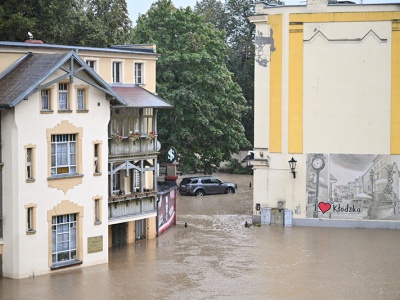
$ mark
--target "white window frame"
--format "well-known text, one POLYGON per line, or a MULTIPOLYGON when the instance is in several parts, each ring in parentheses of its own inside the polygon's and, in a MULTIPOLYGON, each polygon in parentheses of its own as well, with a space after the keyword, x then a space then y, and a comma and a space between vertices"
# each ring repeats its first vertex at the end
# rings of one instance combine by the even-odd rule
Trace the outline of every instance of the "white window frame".
POLYGON ((133 169, 133 177, 132 181, 133 185, 133 192, 140 192, 141 188, 141 183, 142 175, 140 171, 136 169, 133 169))
POLYGON ((73 174, 77 174, 77 134, 55 134, 51 136, 51 172, 52 176, 60 175, 73 174), (63 172, 63 170, 68 170, 68 172, 63 172))
POLYGON ((58 92, 58 109, 61 111, 68 111, 70 110, 69 97, 69 92, 70 88, 69 83, 64 83, 60 82, 58 86, 59 87, 58 92))
POLYGON ((77 109, 83 111, 83 110, 87 110, 86 103, 86 89, 82 89, 80 88, 78 89, 77 90, 77 109))
POLYGON ((86 64, 93 70, 97 73, 98 59, 86 58, 88 59, 85 59, 86 64))
POLYGON ((112 189, 113 191, 113 195, 118 194, 121 190, 121 184, 122 184, 121 180, 121 176, 120 171, 118 171, 112 175, 113 177, 113 185, 112 189))
POLYGON ((115 83, 123 83, 123 78, 124 74, 123 69, 124 68, 123 63, 125 63, 121 60, 113 60, 112 63, 112 82, 115 83), (117 71, 117 65, 119 66, 117 71))
POLYGON ((146 83, 145 76, 146 74, 145 69, 146 71, 146 66, 145 62, 141 61, 135 61, 134 64, 134 80, 135 84, 141 85, 145 85, 146 83), (137 66, 141 66, 141 70, 138 70, 137 66), (140 75, 139 73, 140 71, 140 75))
POLYGON ((78 216, 77 214, 66 214, 68 215, 53 216, 52 219, 52 265, 77 260, 77 256, 78 252, 77 248, 78 236, 77 224, 78 216), (67 255, 66 259, 58 257, 61 255, 67 255))
POLYGON ((44 111, 52 111, 51 100, 51 90, 49 89, 43 89, 45 90, 41 90, 41 110, 44 111), (45 104, 45 101, 47 101, 47 105, 43 105, 45 104))

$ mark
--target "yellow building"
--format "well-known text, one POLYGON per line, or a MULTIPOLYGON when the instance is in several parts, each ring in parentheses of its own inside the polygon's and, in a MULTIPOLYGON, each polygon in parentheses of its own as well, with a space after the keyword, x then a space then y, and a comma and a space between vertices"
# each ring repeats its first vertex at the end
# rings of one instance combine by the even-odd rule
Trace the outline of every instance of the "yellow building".
POLYGON ((0 101, 1 123, 0 244, 0 271, 4 277, 19 278, 55 272, 66 267, 73 268, 108 262, 108 247, 134 242, 138 239, 156 237, 157 195, 157 156, 160 145, 157 140, 157 109, 172 107, 155 94, 155 75, 157 56, 154 45, 137 45, 115 46, 106 49, 42 44, 34 39, 24 43, 0 42, 0 101))
POLYGON ((273 223, 301 225, 360 226, 393 227, 400 228, 399 223, 392 220, 399 220, 399 200, 398 177, 384 175, 386 190, 373 194, 370 187, 380 179, 373 175, 370 179, 366 172, 374 167, 376 155, 389 155, 389 163, 382 167, 388 173, 397 164, 400 151, 400 44, 400 4, 359 5, 346 1, 340 1, 336 4, 328 4, 328 0, 308 0, 304 6, 271 6, 263 2, 256 3, 256 14, 249 19, 255 24, 255 121, 254 198, 254 220, 273 223), (288 162, 292 159, 298 162, 293 173, 288 162), (364 220, 380 220, 372 224, 364 220), (369 201, 358 201, 364 196, 369 201))

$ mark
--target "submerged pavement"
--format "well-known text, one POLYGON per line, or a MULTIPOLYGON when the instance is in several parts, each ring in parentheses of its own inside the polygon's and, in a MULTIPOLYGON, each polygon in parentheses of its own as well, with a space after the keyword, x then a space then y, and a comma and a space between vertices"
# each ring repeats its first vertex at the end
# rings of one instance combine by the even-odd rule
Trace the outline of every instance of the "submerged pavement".
POLYGON ((231 195, 195 197, 178 196, 178 224, 153 240, 142 240, 127 246, 110 249, 109 264, 77 269, 19 280, 0 278, 0 299, 196 299, 400 299, 400 230, 328 228, 271 226, 267 225, 244 227, 245 222, 251 222, 252 202, 251 176, 217 174, 223 180, 230 180, 239 183, 238 193, 231 195))

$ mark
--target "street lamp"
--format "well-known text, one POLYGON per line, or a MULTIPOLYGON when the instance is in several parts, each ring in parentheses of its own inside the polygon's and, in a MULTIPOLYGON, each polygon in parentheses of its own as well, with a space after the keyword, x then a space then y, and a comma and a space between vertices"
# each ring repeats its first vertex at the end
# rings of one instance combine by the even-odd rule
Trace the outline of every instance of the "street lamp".
POLYGON ((292 175, 293 173, 293 178, 296 178, 296 174, 295 170, 297 161, 292 157, 291 160, 288 161, 290 168, 292 175))

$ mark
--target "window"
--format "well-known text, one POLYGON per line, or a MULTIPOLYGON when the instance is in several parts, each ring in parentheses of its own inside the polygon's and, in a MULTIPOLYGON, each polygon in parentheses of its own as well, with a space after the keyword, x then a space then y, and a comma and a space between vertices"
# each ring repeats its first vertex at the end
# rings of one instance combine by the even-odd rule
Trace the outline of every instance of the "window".
POLYGON ((26 230, 27 234, 37 233, 36 232, 36 206, 34 205, 29 205, 25 207, 26 209, 26 230))
POLYGON ((31 148, 27 148, 26 151, 26 159, 27 173, 26 175, 27 179, 33 179, 32 161, 32 155, 33 149, 31 148))
POLYGON ((97 225, 101 224, 101 199, 97 198, 95 199, 94 200, 94 220, 95 220, 94 224, 97 225))
POLYGON ((123 109, 112 109, 111 115, 111 119, 109 125, 109 130, 110 138, 113 133, 118 133, 123 136, 127 136, 131 133, 142 133, 140 123, 140 117, 141 119, 140 113, 141 109, 137 108, 125 108, 123 109))
POLYGON ((86 60, 86 63, 90 66, 88 67, 92 68, 94 71, 96 66, 96 61, 94 60, 86 60))
POLYGON ((47 89, 41 91, 41 95, 42 111, 49 111, 51 110, 51 106, 50 91, 51 90, 47 89))
POLYGON ((144 64, 142 63, 135 63, 135 83, 138 84, 144 84, 144 64))
POLYGON ((78 108, 78 110, 86 110, 85 95, 85 90, 83 89, 78 89, 77 92, 78 108))
POLYGON ((113 62, 113 68, 112 72, 113 76, 113 82, 116 83, 121 83, 122 75, 121 77, 122 71, 122 63, 120 62, 113 62))
POLYGON ((24 146, 25 150, 25 176, 26 182, 33 182, 35 178, 35 150, 36 146, 31 144, 24 146))
POLYGON ((134 169, 133 172, 133 187, 132 192, 140 192, 141 180, 141 174, 139 170, 134 169))
POLYGON ((77 214, 69 214, 68 215, 52 216, 52 263, 55 264, 67 261, 76 260, 77 254, 76 244, 77 238, 77 229, 77 214))
POLYGON ((114 195, 115 193, 119 193, 121 188, 120 176, 119 172, 117 172, 113 174, 113 191, 114 195))
POLYGON ((94 146, 94 174, 101 174, 101 166, 100 161, 101 163, 100 150, 100 143, 95 143, 94 146))
POLYGON ((142 121, 143 119, 142 125, 143 127, 142 132, 145 133, 151 133, 149 132, 153 131, 153 109, 151 108, 147 108, 143 109, 143 116, 142 121))
POLYGON ((69 110, 69 102, 68 83, 59 83, 59 110, 69 110))
POLYGON ((76 134, 60 134, 58 135, 51 135, 51 175, 68 174, 76 174, 76 134))

